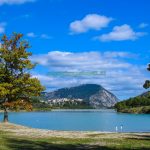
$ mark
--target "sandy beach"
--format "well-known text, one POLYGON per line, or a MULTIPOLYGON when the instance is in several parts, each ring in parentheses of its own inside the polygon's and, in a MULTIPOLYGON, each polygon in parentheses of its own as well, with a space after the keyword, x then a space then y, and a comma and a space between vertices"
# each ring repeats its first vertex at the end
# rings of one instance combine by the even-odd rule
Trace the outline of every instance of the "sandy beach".
POLYGON ((9 132, 13 133, 13 134, 18 136, 22 136, 39 137, 37 138, 46 137, 55 137, 72 138, 87 138, 91 137, 95 138, 99 137, 112 138, 120 138, 125 137, 123 138, 133 137, 138 138, 140 136, 150 136, 150 133, 121 133, 109 132, 91 131, 61 131, 51 130, 37 129, 23 126, 15 124, 9 123, 0 123, 0 131, 9 132))
POLYGON ((54 150, 71 150, 102 150, 124 150, 133 150, 131 149, 140 150, 138 149, 149 150, 150 148, 150 142, 149 144, 150 137, 150 133, 123 133, 101 132, 92 132, 94 131, 89 132, 89 131, 85 132, 63 131, 48 130, 38 129, 31 128, 23 126, 10 123, 0 123, 0 150, 54 150))

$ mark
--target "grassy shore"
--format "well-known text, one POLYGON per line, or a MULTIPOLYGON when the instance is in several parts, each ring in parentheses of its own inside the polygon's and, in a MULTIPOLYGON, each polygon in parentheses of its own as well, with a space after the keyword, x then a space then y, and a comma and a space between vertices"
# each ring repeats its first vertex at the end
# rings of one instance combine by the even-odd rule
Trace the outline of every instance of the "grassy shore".
POLYGON ((123 108, 116 111, 120 112, 125 113, 140 114, 150 114, 150 106, 143 106, 139 107, 135 107, 129 108, 123 108))
POLYGON ((46 130, 34 129, 18 125, 7 123, 0 123, 0 150, 79 150, 113 150, 117 149, 118 150, 122 149, 127 150, 131 149, 140 150, 149 150, 150 148, 150 133, 112 133, 90 132, 82 132, 60 131, 56 131, 46 130))

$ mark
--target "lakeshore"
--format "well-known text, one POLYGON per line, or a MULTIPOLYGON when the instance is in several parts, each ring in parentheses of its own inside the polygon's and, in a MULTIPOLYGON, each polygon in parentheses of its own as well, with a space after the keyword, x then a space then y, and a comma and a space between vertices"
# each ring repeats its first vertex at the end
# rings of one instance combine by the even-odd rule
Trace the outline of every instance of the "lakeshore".
MULTIPOLYGON (((150 115, 148 114, 131 114, 117 113, 116 111, 112 110, 105 110, 97 111, 87 110, 88 111, 79 110, 81 111, 67 110, 58 111, 60 110, 53 111, 43 112, 9 112, 9 121, 12 123, 39 129, 54 130, 65 131, 63 130, 72 131, 101 131, 105 132, 106 131, 111 132, 115 132, 116 130, 116 126, 118 127, 118 131, 121 131, 121 125, 123 126, 122 131, 123 132, 150 132, 150 120, 149 122, 150 115)), ((0 113, 0 120, 3 120, 3 113, 0 113)))
POLYGON ((70 112, 68 111, 75 112, 77 111, 78 112, 87 112, 85 111, 92 112, 105 112, 106 110, 106 112, 110 111, 115 112, 115 109, 51 109, 51 111, 58 112, 62 112, 60 111, 64 112, 67 111, 70 112))
POLYGON ((38 150, 70 150, 68 149, 77 150, 77 149, 84 150, 96 150, 103 149, 101 150, 130 149, 135 149, 137 150, 142 149, 146 150, 150 149, 150 133, 123 133, 103 132, 99 132, 89 131, 85 132, 65 131, 48 130, 36 129, 27 127, 10 123, 0 123, 0 149, 3 150, 38 150))

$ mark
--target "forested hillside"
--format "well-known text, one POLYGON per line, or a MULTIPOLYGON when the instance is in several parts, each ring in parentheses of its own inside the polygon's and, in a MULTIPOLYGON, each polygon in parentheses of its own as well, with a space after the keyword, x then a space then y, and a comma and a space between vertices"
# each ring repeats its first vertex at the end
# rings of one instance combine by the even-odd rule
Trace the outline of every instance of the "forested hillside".
POLYGON ((119 112, 135 113, 150 113, 150 91, 148 92, 142 94, 142 95, 132 98, 130 98, 127 100, 119 102, 115 105, 116 110, 119 112))

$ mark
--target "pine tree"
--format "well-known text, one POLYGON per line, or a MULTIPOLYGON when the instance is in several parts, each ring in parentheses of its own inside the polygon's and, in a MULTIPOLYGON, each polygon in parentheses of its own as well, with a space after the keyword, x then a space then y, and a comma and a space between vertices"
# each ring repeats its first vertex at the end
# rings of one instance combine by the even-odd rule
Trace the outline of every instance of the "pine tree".
MULTIPOLYGON (((150 80, 146 80, 144 85, 142 86, 147 89, 150 88, 150 80)), ((150 71, 150 65, 149 63, 147 70, 150 71)))
POLYGON ((32 96, 39 96, 42 90, 43 92, 44 88, 40 83, 40 82, 37 78, 33 78, 30 73, 30 70, 34 68, 36 64, 32 64, 32 63, 29 58, 32 54, 33 53, 27 52, 28 47, 29 48, 30 48, 29 43, 21 38, 23 38, 22 34, 13 33, 12 36, 8 37, 5 35, 1 38, 0 53, 0 105, 1 107, 4 111, 4 122, 8 122, 8 110, 17 110, 21 109, 32 110, 31 99, 32 96))

